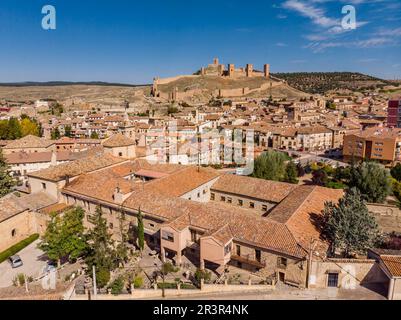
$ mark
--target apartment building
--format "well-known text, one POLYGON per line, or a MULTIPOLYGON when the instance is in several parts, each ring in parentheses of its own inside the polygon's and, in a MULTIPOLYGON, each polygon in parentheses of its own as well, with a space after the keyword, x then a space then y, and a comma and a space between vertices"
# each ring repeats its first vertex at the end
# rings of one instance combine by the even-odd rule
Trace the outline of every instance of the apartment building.
POLYGON ((352 159, 357 160, 365 159, 378 161, 381 163, 391 165, 401 160, 401 129, 393 128, 383 128, 379 129, 371 128, 360 132, 346 135, 344 137, 343 153, 345 160, 351 161, 352 159))

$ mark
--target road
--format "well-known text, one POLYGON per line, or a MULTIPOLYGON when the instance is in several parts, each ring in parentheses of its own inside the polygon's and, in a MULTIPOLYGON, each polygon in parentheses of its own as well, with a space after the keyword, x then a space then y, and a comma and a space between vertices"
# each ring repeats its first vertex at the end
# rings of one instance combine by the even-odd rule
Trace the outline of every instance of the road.
POLYGON ((8 261, 4 261, 4 262, 0 264, 0 288, 8 287, 12 285, 12 281, 18 274, 23 273, 27 275, 27 277, 31 276, 35 278, 41 275, 43 270, 47 263, 47 260, 42 251, 36 247, 40 242, 40 240, 37 240, 19 252, 18 254, 21 258, 23 262, 23 266, 13 269, 8 261))

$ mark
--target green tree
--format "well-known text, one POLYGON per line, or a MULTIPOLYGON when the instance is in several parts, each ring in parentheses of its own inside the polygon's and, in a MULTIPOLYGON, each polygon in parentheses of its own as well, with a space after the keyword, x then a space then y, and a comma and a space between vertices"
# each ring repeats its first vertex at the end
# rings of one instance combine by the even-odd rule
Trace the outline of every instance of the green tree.
POLYGON ((138 222, 137 229, 138 242, 138 246, 142 252, 144 249, 145 242, 144 239, 144 228, 143 217, 140 207, 138 213, 138 219, 137 217, 138 222))
POLYGON ((93 131, 90 136, 91 139, 99 139, 99 136, 97 132, 93 131))
POLYGON ((53 213, 51 221, 48 225, 40 247, 44 251, 45 251, 50 259, 56 261, 60 265, 61 259, 65 258, 71 261, 74 261, 85 253, 87 249, 86 237, 84 231, 85 231, 83 223, 84 215, 84 210, 79 207, 67 211, 62 215, 53 213))
POLYGON ((8 126, 7 139, 12 140, 18 139, 22 137, 20 122, 15 118, 11 118, 8 122, 8 126))
POLYGON ((298 170, 296 165, 293 161, 289 161, 287 164, 286 169, 284 173, 283 181, 286 182, 294 184, 298 184, 298 178, 297 180, 298 174, 298 170))
MULTIPOLYGON (((94 265, 96 268, 96 273, 110 274, 110 271, 114 269, 116 266, 113 258, 115 257, 114 248, 114 242, 111 235, 108 231, 107 220, 103 217, 103 213, 101 208, 97 206, 95 213, 89 217, 89 221, 94 225, 88 234, 89 246, 85 261, 90 271, 94 265)), ((99 284, 100 279, 96 278, 100 287, 103 283, 99 284)))
POLYGON ((348 190, 344 197, 336 204, 330 202, 326 203, 323 213, 324 220, 323 227, 323 233, 330 242, 332 253, 337 250, 341 250, 344 256, 348 257, 353 253, 363 253, 369 248, 374 246, 380 238, 380 234, 378 230, 378 226, 373 216, 371 216, 361 194, 355 187, 348 190))
POLYGON ((382 166, 377 163, 373 162, 363 162, 356 166, 352 166, 350 173, 350 178, 347 184, 350 188, 354 187, 358 189, 361 193, 366 201, 376 203, 382 203, 390 193, 391 189, 391 185, 390 176, 387 170, 382 166))
POLYGON ((326 171, 322 168, 312 172, 312 183, 316 185, 322 186, 326 186, 329 181, 328 175, 326 171))
POLYGON ((16 181, 10 174, 9 166, 8 165, 3 155, 2 149, 0 147, 0 198, 11 192, 13 187, 16 185, 16 181))
POLYGON ((269 151, 264 153, 255 160, 254 165, 254 170, 252 174, 253 177, 269 180, 279 181, 283 179, 284 174, 286 166, 284 162, 288 159, 283 153, 274 151, 269 151))
POLYGON ((52 140, 56 140, 60 138, 61 136, 59 129, 57 127, 53 130, 52 130, 51 134, 51 138, 52 140))
POLYGON ((401 164, 399 163, 397 163, 396 166, 395 166, 390 170, 391 176, 395 179, 400 182, 401 180, 401 164))
POLYGON ((71 137, 72 133, 71 135, 71 132, 72 129, 70 125, 66 125, 65 128, 65 136, 67 137, 71 137))

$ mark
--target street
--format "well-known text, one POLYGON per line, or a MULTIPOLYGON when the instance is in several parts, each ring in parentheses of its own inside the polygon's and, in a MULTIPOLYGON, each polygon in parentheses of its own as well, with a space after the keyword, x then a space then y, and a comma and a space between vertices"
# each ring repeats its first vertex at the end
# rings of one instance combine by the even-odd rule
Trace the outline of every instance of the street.
POLYGON ((35 278, 41 275, 43 270, 47 263, 47 260, 42 251, 36 247, 40 242, 40 240, 37 240, 22 250, 18 254, 21 258, 23 262, 23 266, 13 269, 10 264, 8 260, 7 260, 0 264, 0 288, 8 287, 12 285, 12 281, 17 275, 21 273, 26 274, 28 278, 31 276, 35 278))

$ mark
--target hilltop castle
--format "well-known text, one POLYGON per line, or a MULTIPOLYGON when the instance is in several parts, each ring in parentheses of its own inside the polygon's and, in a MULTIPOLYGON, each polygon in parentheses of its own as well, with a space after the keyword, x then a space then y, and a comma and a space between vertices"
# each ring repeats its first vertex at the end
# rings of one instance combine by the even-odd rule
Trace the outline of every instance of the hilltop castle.
POLYGON ((219 63, 219 59, 215 58, 212 65, 211 63, 206 67, 202 67, 200 71, 200 75, 205 76, 217 76, 233 78, 240 77, 258 77, 262 76, 268 78, 269 78, 270 74, 270 65, 265 63, 264 67, 264 71, 262 72, 253 69, 253 64, 247 64, 245 68, 241 67, 241 68, 236 69, 234 64, 228 64, 227 70, 225 70, 225 66, 219 63))
POLYGON ((204 93, 207 89, 200 87, 182 87, 182 79, 190 80, 193 79, 196 83, 196 79, 206 78, 211 81, 221 79, 244 80, 259 79, 259 82, 263 82, 256 88, 251 89, 249 86, 240 86, 237 88, 225 88, 220 82, 219 86, 215 87, 212 94, 217 97, 235 97, 243 96, 255 90, 265 90, 273 85, 270 75, 270 65, 265 63, 263 72, 254 69, 253 64, 247 64, 246 67, 236 68, 234 64, 228 64, 226 70, 225 65, 219 63, 219 59, 215 58, 212 64, 210 64, 206 67, 202 67, 199 71, 192 75, 185 75, 174 77, 161 79, 158 77, 154 78, 151 94, 155 97, 162 98, 171 101, 178 101, 195 95, 204 93), (179 88, 179 83, 181 83, 181 88, 179 88))

